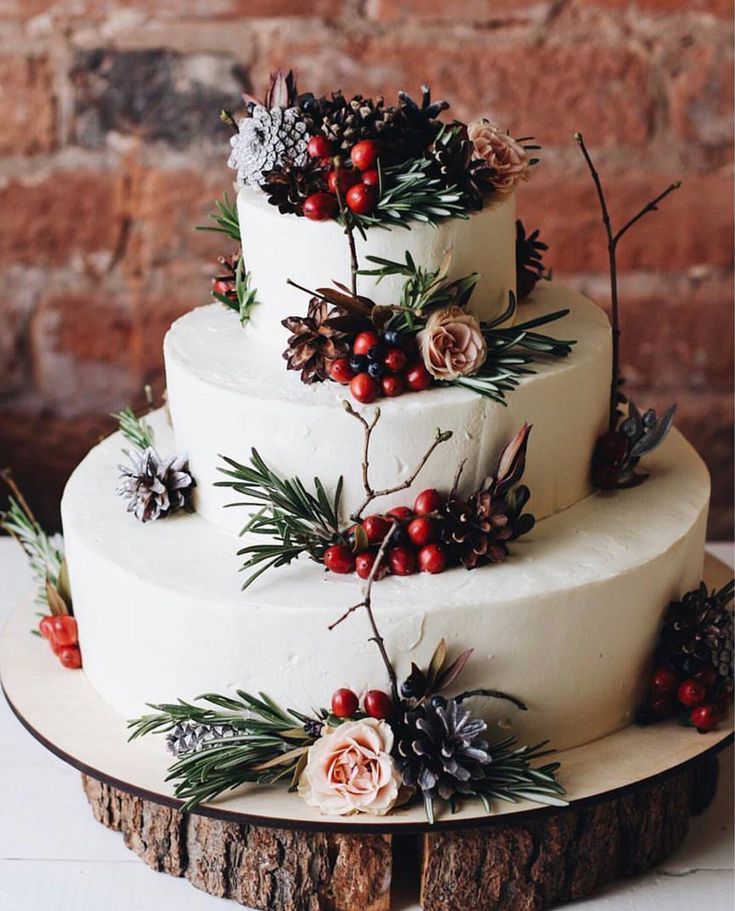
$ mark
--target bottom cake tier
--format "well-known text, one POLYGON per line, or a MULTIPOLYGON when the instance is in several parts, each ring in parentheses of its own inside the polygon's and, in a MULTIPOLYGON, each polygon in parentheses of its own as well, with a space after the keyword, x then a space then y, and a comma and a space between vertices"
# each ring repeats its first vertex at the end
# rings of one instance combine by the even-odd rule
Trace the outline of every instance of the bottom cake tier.
MULTIPOLYGON (((567 749, 607 734, 629 723, 641 692, 662 613, 670 599, 697 585, 701 577, 709 488, 707 469, 690 445, 676 431, 645 463, 652 477, 639 488, 591 496, 543 522, 516 544, 508 562, 471 571, 455 568, 437 576, 388 577, 373 589, 374 612, 398 674, 407 675, 412 661, 425 665, 441 637, 453 651, 473 647, 474 657, 462 679, 463 688, 492 687, 514 694, 528 705, 526 713, 500 702, 478 704, 475 710, 531 742, 549 738, 557 749, 567 749)), ((331 575, 305 558, 269 573, 242 593, 238 540, 192 513, 142 525, 129 514, 115 492, 124 439, 117 433, 94 448, 71 477, 61 506, 74 605, 86 675, 101 696, 126 718, 141 714, 146 703, 194 698, 204 692, 263 691, 283 705, 303 710, 328 704, 332 691, 343 685, 359 690, 386 687, 385 672, 362 610, 331 631, 327 627, 361 597, 357 577, 331 575)), ((162 412, 151 418, 160 452, 171 452, 174 440, 162 412)))

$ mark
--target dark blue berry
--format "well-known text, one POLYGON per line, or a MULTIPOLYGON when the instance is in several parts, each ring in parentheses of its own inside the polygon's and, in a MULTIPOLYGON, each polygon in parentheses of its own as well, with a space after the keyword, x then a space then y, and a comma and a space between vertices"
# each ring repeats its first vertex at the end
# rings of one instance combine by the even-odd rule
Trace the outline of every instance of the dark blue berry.
POLYGON ((384 349, 382 345, 377 345, 370 348, 367 355, 369 361, 374 362, 381 362, 384 357, 384 349))
POLYGON ((382 363, 375 361, 371 361, 368 365, 367 371, 370 376, 375 379, 381 379, 385 371, 385 367, 382 363))
POLYGON ((383 338, 387 346, 392 347, 398 347, 401 343, 401 335, 399 331, 392 329, 388 329, 383 334, 383 338))
POLYGON ((408 540, 406 530, 399 526, 394 531, 391 537, 390 543, 395 546, 404 544, 408 540))
POLYGON ((349 366, 354 373, 361 373, 366 371, 368 367, 368 359, 363 355, 353 355, 350 357, 349 366))

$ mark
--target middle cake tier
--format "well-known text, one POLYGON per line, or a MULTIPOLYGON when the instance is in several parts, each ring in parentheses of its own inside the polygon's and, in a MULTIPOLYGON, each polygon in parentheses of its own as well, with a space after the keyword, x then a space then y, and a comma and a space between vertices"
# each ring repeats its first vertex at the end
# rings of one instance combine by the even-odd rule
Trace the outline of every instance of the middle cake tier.
MULTIPOLYGON (((377 402, 382 411, 370 454, 370 478, 374 489, 393 487, 410 477, 438 430, 454 432, 451 440, 434 453, 412 487, 380 501, 380 510, 411 502, 419 490, 431 487, 446 488, 459 462, 466 461, 463 477, 468 487, 477 485, 492 472, 501 449, 525 421, 533 425, 524 480, 531 490, 530 509, 539 519, 569 507, 590 493, 589 465, 595 441, 606 427, 610 384, 610 329, 606 314, 581 294, 544 281, 523 306, 518 320, 527 320, 568 307, 570 314, 547 328, 550 335, 576 341, 569 358, 537 362, 534 375, 525 376, 502 404, 462 387, 435 388, 377 402)), ((187 313, 172 326, 164 345, 169 404, 178 452, 187 453, 196 482, 195 508, 207 521, 237 534, 248 517, 241 510, 224 508, 232 499, 232 492, 215 486, 224 455, 247 464, 252 447, 259 450, 273 470, 286 477, 300 476, 309 482, 315 474, 331 486, 341 475, 344 480, 343 502, 348 513, 354 510, 362 499, 362 427, 342 409, 350 390, 330 381, 306 386, 273 352, 260 346, 239 323, 236 315, 217 304, 187 313)))

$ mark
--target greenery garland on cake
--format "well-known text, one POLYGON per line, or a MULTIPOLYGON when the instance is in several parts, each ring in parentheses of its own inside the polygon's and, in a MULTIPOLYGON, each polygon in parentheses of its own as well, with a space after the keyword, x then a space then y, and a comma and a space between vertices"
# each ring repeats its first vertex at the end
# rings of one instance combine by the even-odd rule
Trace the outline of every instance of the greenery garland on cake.
POLYGON ((405 576, 420 572, 437 574, 452 566, 462 566, 468 569, 504 561, 509 556, 509 545, 532 529, 536 519, 524 510, 531 496, 528 487, 520 483, 524 472, 530 427, 524 424, 504 448, 492 473, 468 496, 459 492, 464 463, 460 464, 446 492, 428 488, 417 495, 413 507, 397 506, 384 513, 364 514, 374 500, 411 488, 436 449, 452 437, 452 432, 438 430, 422 458, 406 479, 390 488, 375 490, 370 479, 370 451, 372 436, 380 418, 379 408, 368 419, 344 402, 347 413, 361 423, 363 430, 362 468, 364 501, 350 514, 351 525, 342 524, 342 477, 338 479, 330 496, 327 485, 315 477, 313 492, 298 478, 284 479, 269 467, 258 451, 253 448, 249 466, 226 456, 220 471, 227 477, 215 485, 233 490, 241 498, 228 506, 255 510, 241 532, 265 539, 260 543, 248 543, 237 552, 246 559, 241 569, 249 573, 243 585, 244 590, 268 570, 289 564, 303 554, 337 575, 356 572, 363 579, 370 578, 377 561, 380 545, 390 529, 384 561, 380 562, 379 578, 386 574, 405 576))

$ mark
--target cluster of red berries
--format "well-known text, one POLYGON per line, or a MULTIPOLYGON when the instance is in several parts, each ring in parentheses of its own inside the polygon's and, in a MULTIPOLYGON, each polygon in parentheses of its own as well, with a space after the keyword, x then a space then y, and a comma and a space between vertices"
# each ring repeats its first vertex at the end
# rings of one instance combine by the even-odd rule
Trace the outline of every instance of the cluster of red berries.
POLYGON ((650 681, 647 703, 639 716, 639 721, 646 722, 678 716, 683 723, 690 724, 703 733, 714 730, 721 719, 727 712, 731 700, 730 693, 718 686, 719 678, 715 669, 709 665, 697 670, 690 676, 682 677, 671 665, 661 664, 654 672, 650 681))
POLYGON ((64 667, 71 669, 81 668, 82 664, 81 653, 79 648, 77 623, 73 616, 65 614, 60 615, 44 616, 39 622, 39 630, 44 639, 48 640, 52 651, 57 656, 64 667))
POLYGON ((436 489, 426 489, 417 496, 413 510, 406 507, 397 507, 390 510, 384 515, 369 515, 359 523, 365 535, 355 536, 355 527, 348 532, 354 539, 356 545, 338 544, 328 547, 323 558, 325 567, 332 572, 342 574, 355 573, 364 580, 370 576, 380 546, 394 522, 398 523, 392 534, 383 562, 378 572, 379 577, 389 574, 404 576, 421 572, 436 574, 443 572, 448 562, 447 551, 441 543, 439 523, 437 517, 444 505, 444 498, 436 489), (360 538, 367 541, 367 546, 360 549, 360 538))
MULTIPOLYGON (((368 716, 380 720, 385 720, 393 714, 394 707, 391 697, 386 693, 380 690, 368 690, 364 695, 362 702, 363 711, 368 716)), ((354 691, 348 688, 342 688, 335 691, 331 700, 331 713, 339 719, 348 719, 357 716, 360 710, 360 699, 354 691)))
POLYGON ((310 194, 304 201, 303 212, 306 217, 313 220, 325 220, 334 218, 339 211, 338 193, 348 208, 356 214, 367 215, 372 213, 378 201, 380 177, 377 167, 379 152, 379 144, 373 140, 362 140, 352 147, 350 155, 350 163, 341 163, 335 168, 332 144, 323 135, 315 135, 309 141, 307 149, 310 156, 320 160, 328 167, 327 180, 329 192, 318 192, 310 194))
POLYGON ((421 360, 413 339, 402 335, 398 331, 388 329, 381 333, 371 330, 361 332, 353 339, 350 355, 332 360, 329 366, 330 379, 343 385, 349 385, 351 394, 357 401, 367 404, 381 396, 396 397, 407 391, 421 391, 431 386, 432 378, 421 360))

